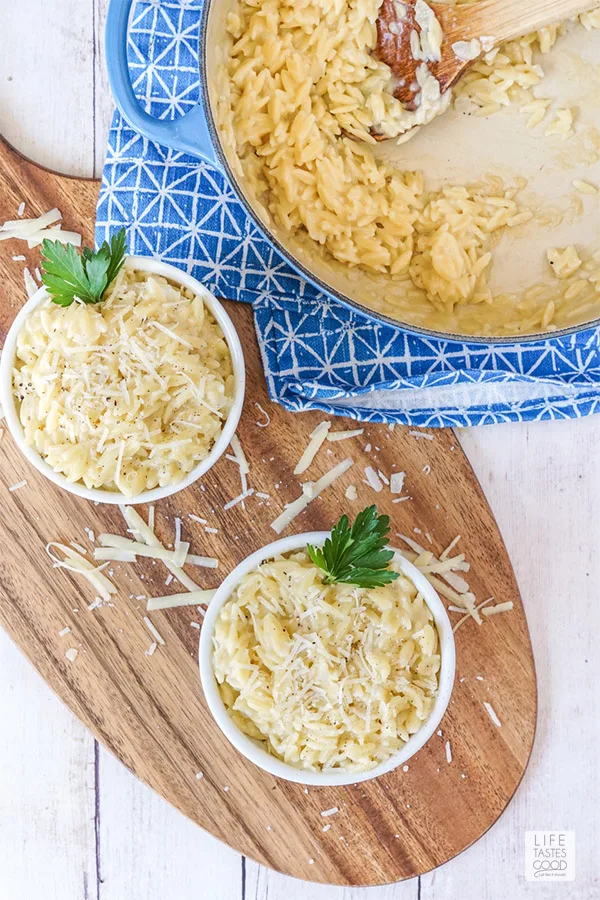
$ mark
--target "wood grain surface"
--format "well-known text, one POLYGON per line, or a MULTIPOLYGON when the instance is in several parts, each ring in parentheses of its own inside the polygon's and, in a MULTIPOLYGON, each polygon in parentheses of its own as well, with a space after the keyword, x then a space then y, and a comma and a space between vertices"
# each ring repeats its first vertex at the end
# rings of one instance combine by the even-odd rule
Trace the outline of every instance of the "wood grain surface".
MULTIPOLYGON (((431 432, 433 440, 418 439, 406 429, 367 425, 364 436, 323 449, 307 474, 314 479, 348 454, 355 460, 352 469, 308 508, 286 532, 328 528, 344 509, 354 512, 376 499, 380 510, 390 513, 394 532, 431 534, 433 550, 439 551, 458 533, 473 570, 468 579, 478 599, 514 600, 514 612, 493 618, 480 628, 470 621, 457 634, 457 683, 442 729, 404 770, 357 787, 306 789, 271 778, 238 756, 222 737, 205 708, 197 674, 198 615, 189 608, 152 613, 152 620, 167 643, 148 658, 145 653, 152 639, 144 623, 145 596, 165 592, 165 569, 151 562, 114 566, 114 581, 120 589, 114 605, 87 611, 94 594, 75 575, 53 570, 44 549, 48 539, 74 540, 91 549, 85 530, 126 532, 118 510, 86 503, 53 487, 24 462, 7 433, 0 442, 0 486, 5 506, 1 524, 0 622, 52 687, 94 734, 145 782, 198 824, 242 853, 277 870, 309 880, 338 884, 382 884, 424 873, 450 859, 479 838, 501 814, 521 780, 532 747, 536 715, 535 674, 527 626, 510 563, 493 518, 470 467, 452 432, 431 432), (373 464, 385 472, 404 469, 410 501, 393 505, 386 490, 377 496, 362 482, 364 466, 373 464), (359 501, 349 505, 343 491, 350 482, 358 485, 359 501), (482 703, 490 701, 503 726, 494 726, 482 703), (335 805, 340 813, 324 821, 320 812, 335 805), (10 493, 7 488, 25 477, 28 485, 10 493), (71 646, 80 652, 72 664, 64 655, 71 646), (452 764, 446 762, 445 741, 452 743, 452 764), (57 633, 67 626, 72 630, 63 638, 57 633)), ((224 514, 223 505, 240 491, 237 466, 224 458, 200 483, 156 506, 157 533, 166 544, 173 540, 174 516, 181 515, 194 552, 215 554, 221 561, 220 570, 206 573, 201 586, 212 587, 245 555, 273 538, 269 524, 299 489, 291 470, 321 414, 292 415, 268 401, 249 307, 227 304, 244 343, 248 370, 248 391, 239 434, 251 465, 250 486, 271 495, 270 501, 248 500, 246 513, 238 506, 224 514), (193 512, 219 530, 212 535, 186 516, 193 512), (270 414, 270 425, 263 427, 258 403, 270 414)), ((0 149, 0 221, 11 217, 23 199, 30 215, 58 205, 69 229, 79 230, 91 241, 97 183, 57 177, 24 161, 3 145, 0 149)), ((40 258, 11 241, 0 244, 1 299, 0 326, 3 335, 23 300, 22 267, 11 256, 25 254, 32 270, 40 258)), ((335 428, 352 427, 353 423, 340 419, 335 428)))

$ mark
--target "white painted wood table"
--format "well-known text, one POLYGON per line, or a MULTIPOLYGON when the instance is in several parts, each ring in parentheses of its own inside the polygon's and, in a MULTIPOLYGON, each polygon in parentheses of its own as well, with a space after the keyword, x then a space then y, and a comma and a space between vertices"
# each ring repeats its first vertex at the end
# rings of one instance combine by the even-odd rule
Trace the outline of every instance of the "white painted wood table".
MULTIPOLYGON (((311 885, 280 876, 246 860, 201 831, 143 785, 97 743, 46 686, 5 635, 0 631, 0 895, 1 900, 246 900, 455 900, 499 900, 534 897, 597 900, 600 896, 599 738, 598 687, 600 612, 600 418, 585 420, 466 430, 459 435, 492 506, 511 555, 526 607, 536 658, 540 696, 538 732, 532 760, 520 790, 503 817, 474 847, 442 868, 418 880, 382 888, 350 889, 311 885), (578 874, 573 884, 535 884, 524 880, 524 834, 526 830, 575 830, 578 874)), ((103 62, 103 23, 107 0, 2 0, 0 7, 0 132, 26 155, 51 168, 79 175, 100 175, 112 103, 103 62)))

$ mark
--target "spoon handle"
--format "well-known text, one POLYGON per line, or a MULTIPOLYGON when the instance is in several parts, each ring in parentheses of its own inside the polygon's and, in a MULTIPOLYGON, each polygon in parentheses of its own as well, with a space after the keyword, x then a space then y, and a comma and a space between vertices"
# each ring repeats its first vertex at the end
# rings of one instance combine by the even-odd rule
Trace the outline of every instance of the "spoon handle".
POLYGON ((516 38, 544 27, 572 17, 600 6, 599 0, 593 2, 582 0, 488 0, 463 9, 468 9, 469 30, 470 36, 479 38, 483 36, 490 37, 495 44, 516 38))

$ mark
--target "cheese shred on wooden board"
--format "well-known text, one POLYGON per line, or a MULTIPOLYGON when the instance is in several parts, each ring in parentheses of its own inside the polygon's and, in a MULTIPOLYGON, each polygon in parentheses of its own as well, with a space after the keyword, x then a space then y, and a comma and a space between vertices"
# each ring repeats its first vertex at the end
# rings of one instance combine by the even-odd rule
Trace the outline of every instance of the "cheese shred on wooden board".
POLYGON ((55 568, 62 568, 84 577, 91 585, 102 600, 107 601, 118 591, 108 578, 101 571, 103 566, 95 567, 79 553, 69 546, 54 541, 47 544, 46 551, 52 560, 55 568), (61 551, 65 558, 62 558, 56 554, 56 550, 61 551))
POLYGON ((383 485, 381 480, 378 474, 374 470, 370 465, 365 468, 366 483, 374 490, 379 493, 383 490, 383 485))
POLYGON ((310 440, 294 470, 294 475, 299 475, 308 469, 310 465, 313 461, 318 451, 324 442, 332 423, 328 421, 323 421, 314 429, 310 436, 310 440))
POLYGON ((161 610, 193 605, 208 605, 216 592, 215 590, 200 590, 181 593, 161 596, 148 599, 147 606, 147 611, 152 611, 161 610))
MULTIPOLYGON (((154 533, 143 520, 139 514, 130 506, 119 506, 120 509, 130 529, 138 534, 147 545, 154 548, 159 548, 165 551, 167 550, 160 542, 154 533)), ((165 564, 174 577, 190 591, 200 590, 199 586, 178 566, 169 560, 165 560, 165 564)))
POLYGON ((12 239, 27 241, 29 248, 37 247, 46 238, 59 241, 64 244, 69 243, 79 247, 81 243, 81 235, 73 232, 65 231, 57 224, 62 218, 61 212, 57 208, 53 208, 39 217, 30 219, 22 218, 7 221, 0 225, 0 241, 12 239))
MULTIPOLYGON (((135 561, 135 557, 140 556, 170 562, 180 567, 183 563, 178 563, 176 552, 167 549, 157 544, 153 545, 147 545, 118 535, 104 534, 98 535, 98 541, 102 547, 94 549, 94 555, 96 559, 112 559, 124 561, 135 561), (111 549, 130 554, 133 558, 131 560, 109 555, 111 549)), ((188 553, 189 544, 183 541, 181 547, 186 550, 185 557, 181 553, 180 558, 184 558, 185 564, 189 564, 209 568, 217 568, 219 563, 218 559, 211 557, 206 557, 188 553)))
POLYGON ((303 485, 301 495, 287 507, 271 525, 272 529, 279 534, 323 491, 330 486, 346 472, 353 464, 352 458, 346 458, 315 482, 303 485))
POLYGON ((329 432, 327 435, 327 440, 330 442, 336 442, 353 438, 361 435, 364 433, 364 429, 360 428, 360 429, 349 430, 343 431, 329 432))

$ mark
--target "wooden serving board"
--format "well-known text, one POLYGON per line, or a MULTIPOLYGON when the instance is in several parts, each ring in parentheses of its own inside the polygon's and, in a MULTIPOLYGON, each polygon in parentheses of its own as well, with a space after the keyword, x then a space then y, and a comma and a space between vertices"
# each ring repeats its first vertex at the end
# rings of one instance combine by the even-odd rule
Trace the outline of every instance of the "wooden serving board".
MULTIPOLYGON (((160 564, 114 565, 114 581, 120 590, 113 605, 87 611, 94 592, 77 576, 53 569, 44 547, 49 540, 75 541, 92 550, 84 528, 126 534, 119 509, 92 505, 52 486, 23 460, 7 432, 0 441, 0 488, 3 510, 0 525, 0 622, 64 702, 127 767, 187 816, 238 851, 283 873, 319 882, 372 886, 420 875, 454 857, 486 832, 506 807, 524 774, 534 739, 536 716, 536 680, 527 624, 510 562, 495 522, 476 479, 452 431, 432 431, 433 440, 416 438, 408 429, 367 424, 363 437, 324 446, 307 474, 314 479, 348 454, 355 460, 352 469, 303 513, 285 533, 329 528, 344 510, 352 514, 373 501, 392 518, 393 531, 413 535, 439 552, 458 534, 473 571, 467 577, 480 602, 492 594, 497 602, 513 600, 514 611, 490 619, 480 628, 470 620, 457 634, 457 677, 453 700, 437 734, 408 766, 372 782, 344 788, 305 788, 267 776, 235 752, 214 724, 203 700, 197 665, 198 630, 190 623, 202 621, 194 606, 151 614, 166 643, 151 656, 144 654, 153 640, 144 623, 145 596, 165 593, 165 571, 160 564), (393 504, 388 490, 377 495, 363 483, 364 467, 371 464, 385 472, 405 470, 409 501, 393 504), (358 501, 350 504, 343 495, 350 482, 358 486, 358 501), (489 718, 482 702, 489 700, 501 721, 500 729, 489 718), (74 663, 64 656, 69 647, 79 650, 74 663), (320 813, 334 806, 340 811, 325 820, 320 813), (10 493, 8 487, 24 479, 27 485, 10 493), (445 741, 450 741, 452 761, 447 762, 445 741)), ((249 307, 228 303, 246 353, 248 389, 239 435, 251 465, 250 486, 271 495, 271 500, 248 499, 246 513, 238 506, 225 513, 222 506, 240 492, 238 466, 224 458, 200 483, 156 506, 156 528, 163 542, 172 541, 174 516, 184 516, 184 533, 194 552, 217 555, 221 568, 190 572, 205 587, 214 587, 245 555, 275 538, 269 524, 299 491, 293 468, 321 414, 292 415, 268 400, 249 307), (189 512, 205 518, 219 531, 214 535, 186 517, 189 512), (264 420, 257 403, 269 413, 270 425, 259 427, 264 420)), ((13 217, 24 199, 29 217, 57 206, 62 210, 66 228, 81 232, 91 244, 98 183, 57 176, 26 161, 0 142, 0 221, 13 217)), ((24 299, 23 263, 12 256, 24 254, 32 272, 39 261, 38 250, 28 251, 21 242, 0 242, 0 329, 3 336, 24 299)), ((352 421, 340 419, 334 428, 356 427, 352 421)))

